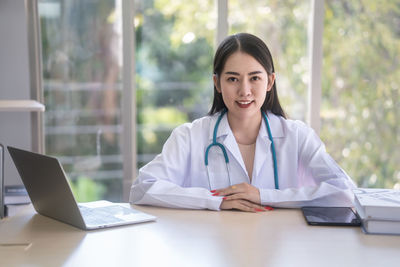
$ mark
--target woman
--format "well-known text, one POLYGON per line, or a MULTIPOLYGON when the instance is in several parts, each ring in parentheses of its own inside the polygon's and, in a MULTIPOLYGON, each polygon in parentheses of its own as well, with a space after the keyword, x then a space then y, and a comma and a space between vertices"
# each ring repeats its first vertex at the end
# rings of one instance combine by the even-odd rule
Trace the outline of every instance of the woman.
POLYGON ((273 62, 269 50, 263 41, 253 35, 242 33, 227 37, 220 45, 214 57, 214 97, 213 104, 208 116, 177 127, 166 142, 161 153, 155 159, 139 170, 139 174, 131 189, 130 202, 136 204, 144 204, 176 208, 207 209, 215 210, 226 209, 236 209, 244 211, 265 211, 269 206, 282 207, 321 206, 351 206, 353 182, 325 151, 324 145, 313 130, 300 121, 287 120, 278 100, 273 62))

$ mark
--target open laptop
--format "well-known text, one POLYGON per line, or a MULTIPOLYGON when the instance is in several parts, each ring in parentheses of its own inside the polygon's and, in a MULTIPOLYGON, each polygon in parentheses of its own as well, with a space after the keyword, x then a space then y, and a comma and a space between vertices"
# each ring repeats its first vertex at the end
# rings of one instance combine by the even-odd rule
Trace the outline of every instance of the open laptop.
POLYGON ((55 158, 23 150, 8 146, 8 150, 14 162, 30 198, 36 211, 40 214, 74 226, 84 230, 88 230, 130 224, 152 221, 157 218, 142 212, 107 201, 99 201, 77 204, 67 180, 63 169, 59 161, 55 158))

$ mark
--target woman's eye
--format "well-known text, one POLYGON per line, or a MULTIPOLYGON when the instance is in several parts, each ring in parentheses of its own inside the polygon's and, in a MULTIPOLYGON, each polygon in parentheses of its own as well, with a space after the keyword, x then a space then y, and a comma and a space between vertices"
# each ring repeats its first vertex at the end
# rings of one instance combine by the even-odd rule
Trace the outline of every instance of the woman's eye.
POLYGON ((238 80, 238 79, 234 77, 230 77, 229 76, 228 81, 233 82, 239 81, 238 80))
POLYGON ((255 81, 260 80, 260 77, 256 76, 254 76, 250 78, 252 79, 250 80, 255 81))

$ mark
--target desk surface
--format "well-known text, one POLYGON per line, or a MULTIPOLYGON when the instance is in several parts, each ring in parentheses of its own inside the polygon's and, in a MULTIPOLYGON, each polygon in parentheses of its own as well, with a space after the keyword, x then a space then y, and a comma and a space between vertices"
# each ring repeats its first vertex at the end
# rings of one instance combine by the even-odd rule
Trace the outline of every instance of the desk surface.
POLYGON ((314 266, 397 266, 400 253, 400 236, 365 235, 358 227, 334 227, 308 226, 304 220, 300 210, 289 210, 283 209, 259 213, 249 213, 230 211, 219 212, 202 210, 176 210, 152 207, 134 206, 138 209, 158 217, 157 222, 152 222, 92 231, 83 231, 35 213, 33 207, 29 206, 17 216, 0 220, 0 266, 167 266, 314 266), (15 246, 4 246, 12 242, 15 246))

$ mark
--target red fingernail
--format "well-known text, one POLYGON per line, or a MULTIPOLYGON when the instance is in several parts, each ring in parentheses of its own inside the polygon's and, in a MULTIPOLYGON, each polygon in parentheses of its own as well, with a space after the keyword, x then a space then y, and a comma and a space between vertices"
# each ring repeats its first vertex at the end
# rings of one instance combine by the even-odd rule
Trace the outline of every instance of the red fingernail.
POLYGON ((221 198, 224 200, 225 200, 228 198, 226 197, 221 198))
POLYGON ((256 208, 255 207, 255 211, 262 212, 260 211, 264 211, 264 210, 256 208))
POLYGON ((216 193, 212 194, 212 196, 218 196, 219 194, 220 193, 216 193))
POLYGON ((267 206, 263 207, 267 210, 272 211, 273 209, 273 208, 269 206, 267 206))
POLYGON ((213 193, 217 191, 216 190, 212 190, 209 192, 213 193))

